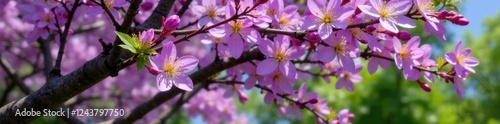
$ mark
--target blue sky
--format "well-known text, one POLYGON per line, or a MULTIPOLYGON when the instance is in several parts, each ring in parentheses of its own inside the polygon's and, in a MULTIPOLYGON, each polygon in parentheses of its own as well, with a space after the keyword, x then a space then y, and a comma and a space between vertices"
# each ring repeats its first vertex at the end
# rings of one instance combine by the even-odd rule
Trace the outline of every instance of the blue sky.
MULTIPOLYGON (((466 31, 472 31, 474 35, 474 37, 479 37, 482 32, 483 34, 483 21, 486 17, 490 17, 496 15, 500 10, 500 0, 464 0, 464 2, 458 4, 458 5, 461 9, 460 13, 464 15, 470 22, 468 26, 464 26, 450 25, 447 28, 447 30, 454 33, 454 40, 458 40, 463 39, 463 36, 466 31)), ((452 41, 455 42, 457 41, 452 41)))

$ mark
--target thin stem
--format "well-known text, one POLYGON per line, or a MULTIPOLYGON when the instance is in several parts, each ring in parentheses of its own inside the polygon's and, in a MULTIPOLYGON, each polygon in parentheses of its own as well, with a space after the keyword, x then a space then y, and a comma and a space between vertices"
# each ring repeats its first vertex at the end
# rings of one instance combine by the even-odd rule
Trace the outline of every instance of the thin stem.
MULTIPOLYGON (((290 95, 282 94, 278 94, 276 95, 291 102, 294 104, 298 105, 303 108, 305 108, 319 118, 326 123, 327 123, 327 119, 326 119, 318 113, 312 109, 306 106, 307 103, 303 103, 298 101, 299 100, 295 100, 292 98, 288 96, 290 95)), ((245 84, 244 82, 236 81, 232 80, 230 81, 217 81, 216 83, 233 84, 245 84)), ((266 87, 262 86, 258 84, 255 84, 255 87, 260 88, 258 89, 266 90, 264 91, 272 93, 272 90, 266 87)))
POLYGON ((61 63, 64 52, 65 47, 67 39, 67 37, 71 24, 72 21, 77 8, 79 7, 79 0, 75 0, 72 8, 68 14, 68 19, 66 23, 65 22, 65 26, 60 38, 60 46, 58 52, 57 59, 56 57, 56 62, 54 68, 53 68, 51 73, 53 73, 60 76, 61 75, 60 72, 61 63))
POLYGON ((111 13, 110 8, 109 9, 107 5, 106 5, 104 0, 100 0, 100 3, 98 3, 94 0, 91 0, 95 3, 101 6, 101 7, 105 12, 111 20, 116 29, 119 29, 121 27, 117 20, 115 18, 113 14, 111 13))

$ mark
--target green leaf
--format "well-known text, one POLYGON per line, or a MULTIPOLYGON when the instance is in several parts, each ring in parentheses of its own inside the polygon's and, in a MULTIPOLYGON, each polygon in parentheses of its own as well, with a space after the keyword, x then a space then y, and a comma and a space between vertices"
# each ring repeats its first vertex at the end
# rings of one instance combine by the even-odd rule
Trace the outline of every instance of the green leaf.
POLYGON ((442 57, 438 56, 437 57, 437 66, 439 71, 444 65, 445 61, 442 57))
POLYGON ((131 52, 135 54, 137 54, 137 53, 136 49, 131 46, 124 44, 120 44, 119 46, 130 51, 131 52))
POLYGON ((145 54, 152 55, 152 54, 156 54, 157 52, 156 51, 152 49, 149 49, 145 51, 145 54))
POLYGON ((120 39, 122 40, 125 45, 130 46, 134 48, 135 48, 134 41, 135 43, 135 40, 127 34, 121 32, 115 31, 115 32, 120 39))
POLYGON ((138 59, 136 63, 138 71, 142 69, 145 63, 149 61, 149 59, 147 57, 149 56, 141 55, 138 57, 138 59))

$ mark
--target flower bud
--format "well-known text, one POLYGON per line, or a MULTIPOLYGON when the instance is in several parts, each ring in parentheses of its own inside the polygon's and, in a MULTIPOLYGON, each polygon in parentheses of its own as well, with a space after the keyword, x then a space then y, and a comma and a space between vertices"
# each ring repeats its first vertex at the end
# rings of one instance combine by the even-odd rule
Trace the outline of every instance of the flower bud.
POLYGON ((430 92, 431 90, 430 86, 427 84, 420 81, 416 81, 420 84, 419 85, 421 88, 422 89, 427 92, 430 92))
POLYGON ((292 43, 294 46, 298 46, 302 45, 302 42, 299 40, 295 38, 291 37, 290 39, 292 43))
POLYGON ((312 104, 316 104, 318 101, 318 99, 316 98, 314 98, 308 101, 308 102, 312 104))
POLYGON ((147 1, 143 3, 140 5, 140 6, 142 10, 147 11, 152 9, 154 5, 153 2, 147 1))
POLYGON ((446 19, 447 15, 448 15, 448 11, 446 10, 439 12, 437 17, 438 19, 442 19, 442 20, 446 19))
POLYGON ((366 31, 368 32, 372 32, 376 30, 376 28, 374 26, 370 25, 366 27, 366 31))
POLYGON ((146 66, 146 70, 147 69, 150 74, 151 72, 151 74, 156 76, 156 75, 160 74, 160 71, 156 69, 151 66, 146 66))
POLYGON ((469 24, 469 21, 465 18, 458 18, 454 23, 461 26, 465 26, 469 24))
POLYGON ((342 0, 341 5, 342 6, 350 2, 350 0, 342 0))
POLYGON ((152 41, 154 37, 154 30, 152 29, 148 29, 150 30, 144 31, 140 34, 140 38, 141 42, 147 43, 152 42, 152 41))
POLYGON ((254 5, 255 7, 265 3, 269 1, 267 0, 256 0, 255 4, 254 5))
POLYGON ((164 20, 163 23, 164 30, 168 31, 172 31, 176 29, 179 25, 180 21, 180 17, 177 15, 174 15, 170 16, 166 19, 162 19, 164 20))
POLYGON ((248 99, 248 96, 244 93, 242 93, 239 91, 237 92, 239 100, 243 105, 248 99))
POLYGON ((453 11, 449 11, 447 14, 447 16, 453 16, 457 15, 457 13, 453 11))
POLYGON ((355 115, 353 114, 349 114, 348 116, 348 120, 350 120, 350 121, 354 119, 355 115))
POLYGON ((401 40, 405 40, 406 41, 411 39, 411 34, 408 32, 403 30, 403 31, 398 32, 397 34, 397 38, 399 38, 401 40))
POLYGON ((310 32, 312 33, 307 33, 306 35, 306 39, 311 42, 318 43, 321 41, 321 38, 317 32, 310 32))

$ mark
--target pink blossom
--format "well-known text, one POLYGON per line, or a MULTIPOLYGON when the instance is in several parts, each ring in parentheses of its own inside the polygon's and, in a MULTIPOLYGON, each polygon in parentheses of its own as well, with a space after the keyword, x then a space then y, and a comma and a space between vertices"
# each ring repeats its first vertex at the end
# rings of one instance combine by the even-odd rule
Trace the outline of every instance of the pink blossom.
POLYGON ((398 38, 393 38, 392 42, 393 42, 395 51, 394 58, 395 63, 398 68, 399 69, 403 69, 403 71, 405 79, 417 80, 419 73, 414 73, 419 71, 413 68, 414 65, 420 65, 420 63, 417 59, 421 57, 424 53, 419 47, 418 49, 418 47, 420 43, 420 38, 417 36, 409 40, 406 45, 401 45, 401 43, 398 38))
POLYGON ((357 83, 361 81, 362 79, 362 78, 358 73, 361 71, 362 67, 360 66, 356 66, 355 70, 352 72, 341 69, 338 72, 337 70, 338 79, 335 86, 337 88, 335 89, 340 89, 344 87, 349 91, 351 92, 354 90, 354 86, 353 83, 357 83))
POLYGON ((337 58, 338 61, 341 67, 348 71, 353 72, 354 72, 355 68, 353 59, 359 56, 359 48, 357 43, 353 41, 352 36, 350 36, 349 31, 345 30, 341 30, 343 31, 338 31, 335 35, 331 35, 327 38, 325 39, 325 43, 329 45, 329 46, 319 50, 318 53, 319 59, 323 62, 329 62, 337 58))
POLYGON ((199 21, 197 26, 200 28, 205 25, 208 26, 212 25, 222 20, 224 18, 220 17, 223 16, 225 11, 225 8, 221 6, 218 6, 216 0, 202 0, 201 3, 201 5, 193 5, 191 11, 192 9, 193 13, 202 17, 199 21))
POLYGON ((398 25, 405 28, 415 28, 416 26, 412 19, 403 15, 405 14, 409 11, 411 2, 408 0, 397 0, 387 1, 389 2, 382 0, 370 0, 370 2, 372 6, 364 5, 359 5, 358 8, 363 12, 370 16, 377 18, 379 18, 380 24, 386 29, 390 31, 395 33, 399 32, 398 28, 395 26, 398 25))
POLYGON ((257 67, 257 74, 261 75, 265 75, 269 74, 278 69, 279 69, 281 73, 288 77, 292 79, 295 78, 296 72, 296 70, 294 64, 289 61, 298 58, 304 54, 304 51, 298 47, 294 46, 290 47, 290 44, 289 37, 280 36, 279 35, 274 43, 268 39, 264 39, 262 43, 258 45, 259 50, 265 55, 269 57, 261 62, 257 67))
POLYGON ((156 70, 160 70, 160 74, 157 75, 156 82, 157 86, 160 91, 166 91, 171 89, 172 84, 181 89, 187 91, 191 91, 193 87, 193 82, 188 76, 184 74, 193 70, 198 65, 198 61, 195 57, 191 56, 183 56, 177 59, 177 53, 175 45, 171 42, 169 42, 164 45, 164 47, 159 55, 155 56, 151 63, 152 67, 156 70))
POLYGON ((455 51, 453 52, 447 52, 445 56, 446 61, 455 67, 453 67, 453 68, 456 73, 456 77, 457 76, 461 78, 465 78, 468 72, 469 73, 475 73, 475 71, 472 67, 479 65, 479 61, 475 58, 470 56, 472 55, 471 54, 472 50, 469 48, 462 49, 462 41, 459 41, 455 48, 455 51))
POLYGON ((306 15, 304 19, 305 20, 302 26, 303 29, 311 30, 315 30, 317 29, 322 39, 328 38, 333 31, 333 28, 342 29, 346 29, 348 24, 346 19, 354 13, 353 9, 340 6, 342 0, 331 0, 326 4, 324 0, 311 0, 306 3, 309 9, 313 15, 306 15))

